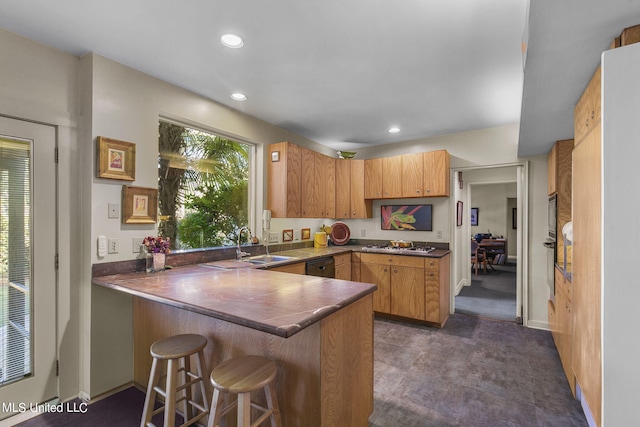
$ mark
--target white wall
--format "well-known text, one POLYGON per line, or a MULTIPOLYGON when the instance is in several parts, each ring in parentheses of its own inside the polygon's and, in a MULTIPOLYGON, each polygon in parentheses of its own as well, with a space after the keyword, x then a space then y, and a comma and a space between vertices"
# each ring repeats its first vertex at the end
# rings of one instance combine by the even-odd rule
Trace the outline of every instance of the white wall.
MULTIPOLYGON (((499 237, 503 238, 507 236, 507 232, 511 225, 511 216, 507 217, 507 198, 512 198, 517 196, 517 190, 515 182, 513 183, 485 184, 472 184, 471 195, 471 208, 478 207, 478 226, 470 226, 471 236, 480 233, 490 233, 495 237, 499 237)), ((515 167, 514 169, 514 180, 515 178, 515 167)))
POLYGON ((604 52, 602 60, 602 113, 603 152, 602 231, 602 348, 603 376, 603 427, 634 425, 638 424, 637 405, 637 385, 640 381, 640 365, 637 358, 640 353, 640 335, 636 331, 638 304, 640 300, 640 288, 638 284, 638 261, 640 257, 640 229, 637 225, 637 214, 640 210, 640 198, 637 187, 637 171, 640 148, 638 141, 640 134, 640 85, 637 78, 640 73, 640 43, 604 52))

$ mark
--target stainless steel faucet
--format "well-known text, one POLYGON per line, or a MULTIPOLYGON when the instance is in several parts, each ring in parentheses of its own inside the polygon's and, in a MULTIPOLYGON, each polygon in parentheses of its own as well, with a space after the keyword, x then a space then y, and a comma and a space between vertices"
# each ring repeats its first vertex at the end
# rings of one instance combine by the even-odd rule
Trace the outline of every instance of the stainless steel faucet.
POLYGON ((250 239, 251 237, 251 230, 247 227, 242 227, 238 232, 238 246, 236 252, 236 259, 241 261, 243 257, 246 256, 250 255, 250 253, 242 251, 241 246, 242 235, 243 231, 244 231, 248 232, 249 236, 250 239))

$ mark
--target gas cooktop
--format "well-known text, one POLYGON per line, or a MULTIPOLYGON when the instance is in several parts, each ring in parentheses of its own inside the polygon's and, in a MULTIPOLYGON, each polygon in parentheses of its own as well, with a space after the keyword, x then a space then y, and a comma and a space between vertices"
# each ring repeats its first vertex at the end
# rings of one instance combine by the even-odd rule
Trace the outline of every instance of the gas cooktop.
POLYGON ((361 252, 376 253, 390 253, 412 255, 426 255, 436 249, 434 247, 426 246, 415 246, 403 248, 399 247, 395 247, 388 245, 368 245, 361 248, 361 252))

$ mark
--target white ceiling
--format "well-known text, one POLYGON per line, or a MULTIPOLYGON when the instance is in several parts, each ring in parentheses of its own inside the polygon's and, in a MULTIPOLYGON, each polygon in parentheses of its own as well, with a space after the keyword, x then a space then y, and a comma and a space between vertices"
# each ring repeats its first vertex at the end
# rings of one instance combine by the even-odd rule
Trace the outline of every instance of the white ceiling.
POLYGON ((640 22, 640 0, 534 0, 531 6, 528 41, 524 31, 529 0, 341 0, 237 0, 233 1, 213 0, 115 0, 96 2, 81 0, 1 0, 0 5, 0 27, 78 56, 94 52, 336 149, 351 149, 515 123, 521 120, 520 155, 546 153, 554 140, 572 137, 573 107, 597 64, 599 54, 623 28, 640 22), (229 50, 218 43, 221 35, 230 31, 239 35, 246 41, 242 49, 229 50), (244 92, 249 100, 240 103, 229 98, 232 92, 244 92), (523 93, 523 38, 528 44, 523 93), (396 135, 386 132, 391 125, 402 128, 396 135))

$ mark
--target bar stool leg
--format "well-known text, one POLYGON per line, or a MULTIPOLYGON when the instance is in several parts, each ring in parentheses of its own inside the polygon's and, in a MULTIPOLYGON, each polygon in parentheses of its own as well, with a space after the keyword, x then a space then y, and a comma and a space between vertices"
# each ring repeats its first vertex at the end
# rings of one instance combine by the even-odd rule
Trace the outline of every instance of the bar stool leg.
POLYGON ((251 406, 251 398, 250 393, 239 393, 237 397, 238 401, 238 427, 251 427, 251 412, 250 414, 251 406))
POLYGON ((273 411, 270 417, 272 427, 281 427, 282 423, 279 408, 276 390, 269 384, 264 387, 265 392, 267 404, 269 409, 273 411))
POLYGON ((173 427, 175 423, 176 397, 175 392, 177 385, 177 372, 178 368, 177 363, 178 361, 174 359, 169 359, 167 362, 167 376, 165 389, 166 391, 165 396, 164 427, 173 427))
POLYGON ((140 427, 146 427, 147 423, 151 422, 156 396, 156 392, 154 386, 158 381, 159 375, 158 364, 158 360, 154 358, 152 362, 152 366, 144 405, 144 409, 141 422, 140 427))
POLYGON ((214 389, 213 397, 209 415, 209 421, 206 427, 215 427, 219 426, 221 420, 222 414, 221 408, 223 404, 223 395, 218 389, 214 389))
POLYGON ((203 401, 203 406, 205 410, 204 412, 210 412, 210 399, 209 401, 207 390, 205 386, 205 378, 204 374, 205 370, 205 362, 204 351, 200 350, 197 355, 196 360, 196 365, 197 373, 201 380, 200 382, 200 390, 203 401))
MULTIPOLYGON (((191 386, 187 386, 184 390, 185 395, 184 407, 185 420, 190 420, 193 416, 193 409, 190 403, 192 400, 192 393, 191 386)), ((190 356, 186 356, 184 359, 184 366, 183 377, 185 386, 190 380, 188 373, 192 371, 191 370, 190 356)))

